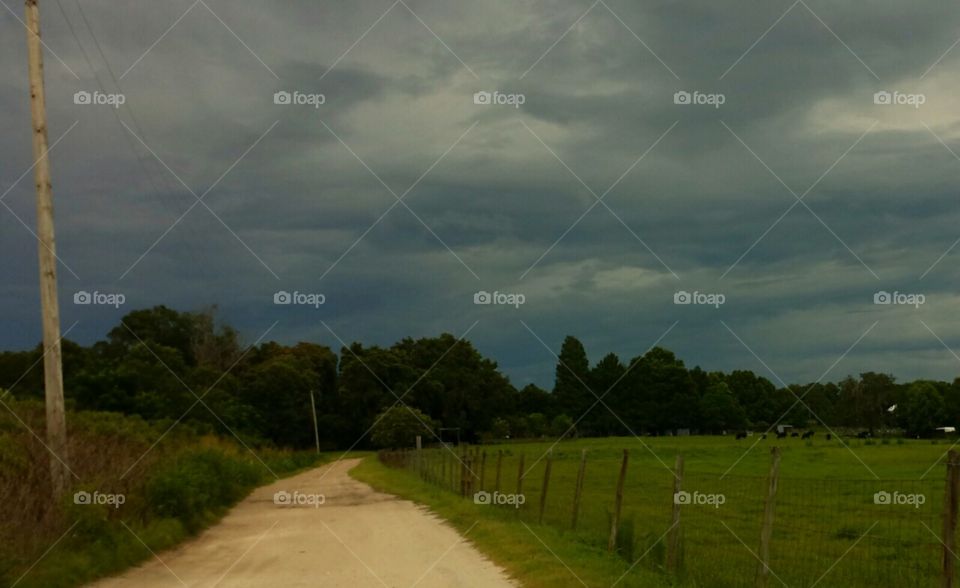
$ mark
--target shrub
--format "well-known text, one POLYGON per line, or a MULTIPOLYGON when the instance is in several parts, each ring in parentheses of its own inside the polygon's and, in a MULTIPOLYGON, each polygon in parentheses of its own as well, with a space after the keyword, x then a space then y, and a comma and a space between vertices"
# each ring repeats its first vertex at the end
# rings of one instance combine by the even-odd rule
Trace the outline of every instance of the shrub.
POLYGON ((180 455, 171 463, 163 466, 152 475, 147 482, 145 491, 150 510, 160 518, 172 518, 180 520, 191 533, 197 531, 209 518, 240 499, 262 479, 262 465, 247 462, 215 449, 188 450, 180 455))

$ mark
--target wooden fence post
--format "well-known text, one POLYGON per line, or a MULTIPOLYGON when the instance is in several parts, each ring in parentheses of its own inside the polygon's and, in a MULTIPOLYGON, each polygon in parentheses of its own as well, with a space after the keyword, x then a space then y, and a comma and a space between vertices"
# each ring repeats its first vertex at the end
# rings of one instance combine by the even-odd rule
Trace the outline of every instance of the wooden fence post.
POLYGON ((955 569, 955 533, 958 515, 958 492, 960 488, 960 454, 954 450, 949 450, 947 458, 947 470, 942 523, 942 565, 941 588, 950 588, 954 587, 955 569))
POLYGON ((627 470, 628 460, 628 450, 623 450, 623 456, 616 491, 614 511, 612 517, 610 534, 608 544, 608 551, 613 552, 616 547, 616 542, 622 507, 623 495, 623 489, 627 470))
POLYGON ((476 464, 472 456, 467 456, 465 463, 465 468, 467 477, 466 486, 466 491, 465 496, 472 497, 474 492, 474 468, 476 464))
POLYGON ((467 455, 465 450, 462 450, 460 458, 460 469, 459 467, 460 475, 459 484, 460 488, 460 492, 461 496, 466 496, 466 481, 467 476, 466 465, 467 455))
MULTIPOLYGON (((522 494, 522 489, 524 474, 524 470, 525 454, 521 453, 519 461, 516 491, 517 497, 522 494)), ((520 510, 519 507, 517 510, 518 514, 520 510)))
POLYGON ((439 485, 442 487, 446 485, 447 481, 447 457, 446 452, 441 451, 440 460, 440 474, 439 485))
POLYGON ((580 507, 581 498, 584 481, 587 450, 583 449, 581 455, 581 460, 578 472, 573 503, 572 512, 571 529, 575 530, 577 525, 580 507))
POLYGON ((770 573, 769 563, 775 508, 775 500, 778 488, 778 484, 781 452, 779 447, 772 447, 771 452, 771 464, 768 482, 768 493, 764 507, 763 520, 758 557, 760 561, 758 568, 756 587, 761 588, 768 586, 770 573))
POLYGON ((498 448, 498 453, 496 469, 495 482, 495 492, 499 492, 501 488, 501 476, 503 456, 503 450, 498 448))
POLYGON ((481 454, 480 474, 479 483, 479 489, 483 491, 485 484, 485 472, 486 452, 484 449, 481 454))
POLYGON ((538 520, 538 524, 542 524, 542 522, 546 504, 546 500, 548 489, 552 465, 552 449, 547 452, 545 469, 540 499, 538 520))
POLYGON ((667 559, 666 564, 668 572, 676 572, 679 566, 680 535, 681 503, 679 499, 684 475, 684 459, 682 455, 677 455, 675 463, 672 502, 672 525, 668 534, 667 541, 667 559))
POLYGON ((422 438, 419 434, 416 437, 416 467, 418 475, 422 478, 424 477, 423 463, 422 448, 422 438))

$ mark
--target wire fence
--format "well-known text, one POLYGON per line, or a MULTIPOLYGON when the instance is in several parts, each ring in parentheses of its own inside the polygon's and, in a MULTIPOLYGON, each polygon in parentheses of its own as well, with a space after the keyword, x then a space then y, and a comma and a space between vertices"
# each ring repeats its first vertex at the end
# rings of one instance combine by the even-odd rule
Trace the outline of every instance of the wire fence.
POLYGON ((921 480, 861 480, 788 478, 779 476, 780 449, 772 449, 770 474, 766 476, 740 476, 684 472, 682 456, 672 468, 631 467, 627 449, 618 457, 575 451, 553 451, 545 455, 526 455, 507 449, 450 446, 379 454, 386 465, 408 469, 426 482, 490 508, 490 515, 563 529, 577 541, 614 552, 632 564, 666 572, 682 583, 715 587, 768 586, 922 587, 952 585, 960 458, 953 450, 946 460, 946 478, 935 474, 921 480))

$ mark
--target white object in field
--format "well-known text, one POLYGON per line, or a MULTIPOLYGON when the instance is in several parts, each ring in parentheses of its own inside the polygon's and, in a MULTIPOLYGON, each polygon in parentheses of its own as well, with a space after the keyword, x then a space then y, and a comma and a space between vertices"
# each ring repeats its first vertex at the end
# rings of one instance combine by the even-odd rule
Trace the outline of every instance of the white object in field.
POLYGON ((943 427, 939 427, 935 430, 941 431, 945 433, 952 433, 956 432, 956 428, 952 426, 945 426, 943 427))
POLYGON ((894 404, 888 408, 887 411, 891 413, 892 413, 896 410, 897 406, 897 404, 894 404))

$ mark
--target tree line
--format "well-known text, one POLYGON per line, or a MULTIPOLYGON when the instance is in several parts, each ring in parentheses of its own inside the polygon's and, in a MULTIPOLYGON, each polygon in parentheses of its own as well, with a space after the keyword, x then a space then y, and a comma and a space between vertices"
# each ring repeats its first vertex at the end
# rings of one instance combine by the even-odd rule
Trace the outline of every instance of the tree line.
MULTIPOLYGON (((569 335, 562 343, 552 391, 530 384, 519 389, 469 342, 447 334, 421 339, 406 338, 387 348, 354 343, 337 351, 308 341, 290 345, 268 342, 244 348, 235 329, 217 322, 214 309, 187 313, 161 306, 129 312, 103 339, 88 347, 64 340, 63 351, 66 397, 70 409, 120 412, 153 421, 185 422, 202 431, 239 435, 248 440, 298 448, 314 444, 310 395, 314 395, 322 447, 327 449, 376 446, 375 424, 398 426, 398 409, 429 425, 426 441, 451 440, 457 433, 461 440, 574 436, 712 434, 750 429, 764 431, 779 423, 798 427, 823 426, 881 434, 887 432, 930 437, 938 426, 956 425, 960 414, 960 380, 897 383, 892 375, 869 372, 835 382, 778 386, 749 370, 722 372, 687 367, 673 352, 658 346, 625 362, 611 352, 592 365, 581 341, 569 335)), ((0 386, 17 398, 43 398, 41 346, 31 350, 0 352, 0 386)))

